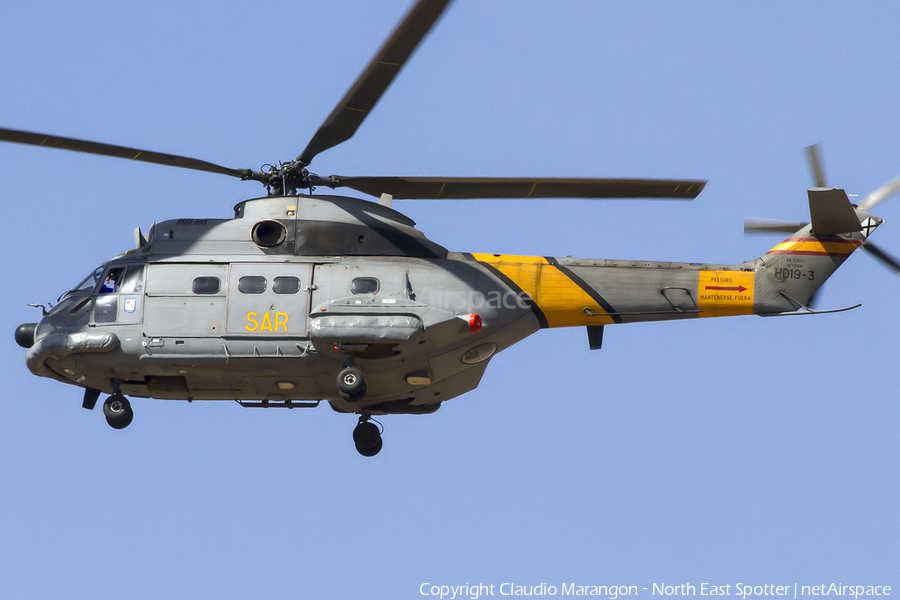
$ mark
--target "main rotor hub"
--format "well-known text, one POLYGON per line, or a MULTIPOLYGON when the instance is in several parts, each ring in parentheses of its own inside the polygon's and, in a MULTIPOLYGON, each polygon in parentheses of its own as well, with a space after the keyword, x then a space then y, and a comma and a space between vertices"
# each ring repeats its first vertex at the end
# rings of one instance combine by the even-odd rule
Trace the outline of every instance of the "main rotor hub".
POLYGON ((285 161, 276 166, 270 165, 267 171, 256 171, 248 172, 244 179, 260 181, 267 189, 270 196, 296 195, 298 189, 308 189, 311 193, 315 186, 324 185, 330 187, 334 187, 330 180, 308 171, 303 163, 297 160, 285 161))

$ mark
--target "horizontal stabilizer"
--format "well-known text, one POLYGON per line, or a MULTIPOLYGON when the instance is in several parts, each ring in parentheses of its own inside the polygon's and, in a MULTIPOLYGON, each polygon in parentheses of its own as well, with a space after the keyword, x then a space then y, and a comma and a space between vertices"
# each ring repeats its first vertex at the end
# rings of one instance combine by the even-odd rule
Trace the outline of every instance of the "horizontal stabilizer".
POLYGON ((812 229, 813 235, 831 235, 861 231, 862 227, 854 209, 843 189, 835 188, 810 188, 808 192, 812 229))

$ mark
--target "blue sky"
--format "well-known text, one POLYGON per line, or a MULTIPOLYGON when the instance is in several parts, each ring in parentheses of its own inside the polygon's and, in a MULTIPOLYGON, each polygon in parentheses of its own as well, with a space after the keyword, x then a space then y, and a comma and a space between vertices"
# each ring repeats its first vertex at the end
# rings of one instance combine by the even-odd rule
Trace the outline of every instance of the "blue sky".
MULTIPOLYGON (((99 413, 82 410, 80 390, 29 374, 11 332, 38 315, 27 303, 52 301, 96 265, 132 246, 132 229, 169 218, 228 217, 235 202, 260 194, 259 185, 208 174, 7 144, 0 147, 1 261, 10 288, 1 296, 3 400, 0 404, 0 598, 421 598, 420 584, 636 585, 647 598, 654 583, 891 585, 900 592, 900 482, 896 356, 898 279, 866 255, 853 255, 819 295, 823 309, 863 303, 851 313, 775 319, 747 317, 609 327, 601 351, 589 351, 584 329, 542 331, 494 358, 478 390, 449 402, 435 415, 385 417, 385 448, 375 460, 358 457, 349 436, 356 419, 328 410, 249 410, 232 403, 182 403, 136 399, 134 423, 125 431, 110 430, 99 413)), ((900 5, 892 2, 557 2, 456 0, 353 139, 318 156, 312 168, 321 174, 652 177, 709 179, 695 202, 537 201, 395 202, 431 238, 452 250, 601 258, 738 262, 760 255, 780 239, 741 235, 744 216, 804 220, 811 180, 802 149, 820 142, 828 183, 863 196, 899 173, 900 5)), ((51 1, 0 6, 2 125, 192 156, 237 168, 295 158, 411 3, 404 0, 256 5, 239 1, 130 4, 105 1, 77 4, 51 1)), ((872 240, 900 255, 900 201, 876 209, 887 221, 872 240)))

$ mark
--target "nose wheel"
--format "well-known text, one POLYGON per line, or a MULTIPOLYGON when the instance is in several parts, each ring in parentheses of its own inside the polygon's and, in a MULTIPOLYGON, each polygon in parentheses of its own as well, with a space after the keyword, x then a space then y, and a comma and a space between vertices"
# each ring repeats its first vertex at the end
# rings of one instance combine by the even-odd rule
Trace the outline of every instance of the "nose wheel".
POLYGON ((109 397, 104 403, 103 408, 103 412, 109 425, 115 429, 123 429, 129 425, 133 419, 133 412, 130 403, 126 397, 119 392, 109 397))
POLYGON ((353 438, 357 451, 363 456, 370 457, 374 456, 382 449, 383 443, 380 428, 374 423, 370 421, 370 415, 364 413, 360 418, 358 423, 353 432, 353 438))

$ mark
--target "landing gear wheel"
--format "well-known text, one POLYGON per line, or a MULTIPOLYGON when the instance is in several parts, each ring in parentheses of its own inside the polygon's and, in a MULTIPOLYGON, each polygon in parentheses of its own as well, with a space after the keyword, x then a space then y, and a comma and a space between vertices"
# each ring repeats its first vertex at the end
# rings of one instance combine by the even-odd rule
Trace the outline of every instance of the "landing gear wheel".
POLYGON ((373 423, 366 421, 361 421, 356 427, 353 432, 353 438, 357 451, 362 455, 368 457, 374 456, 383 448, 383 442, 379 428, 373 423))
POLYGON ((348 366, 340 371, 337 378, 337 386, 340 397, 346 401, 353 402, 359 401, 366 394, 366 386, 363 371, 357 367, 353 366, 348 366))
POLYGON ((115 429, 123 429, 129 425, 133 419, 133 411, 127 398, 121 394, 114 394, 105 401, 103 407, 103 411, 109 425, 115 429))
POLYGON ((383 441, 380 435, 377 439, 376 443, 373 447, 366 449, 362 449, 357 445, 357 451, 363 456, 368 457, 372 457, 378 454, 381 450, 383 446, 383 441))

